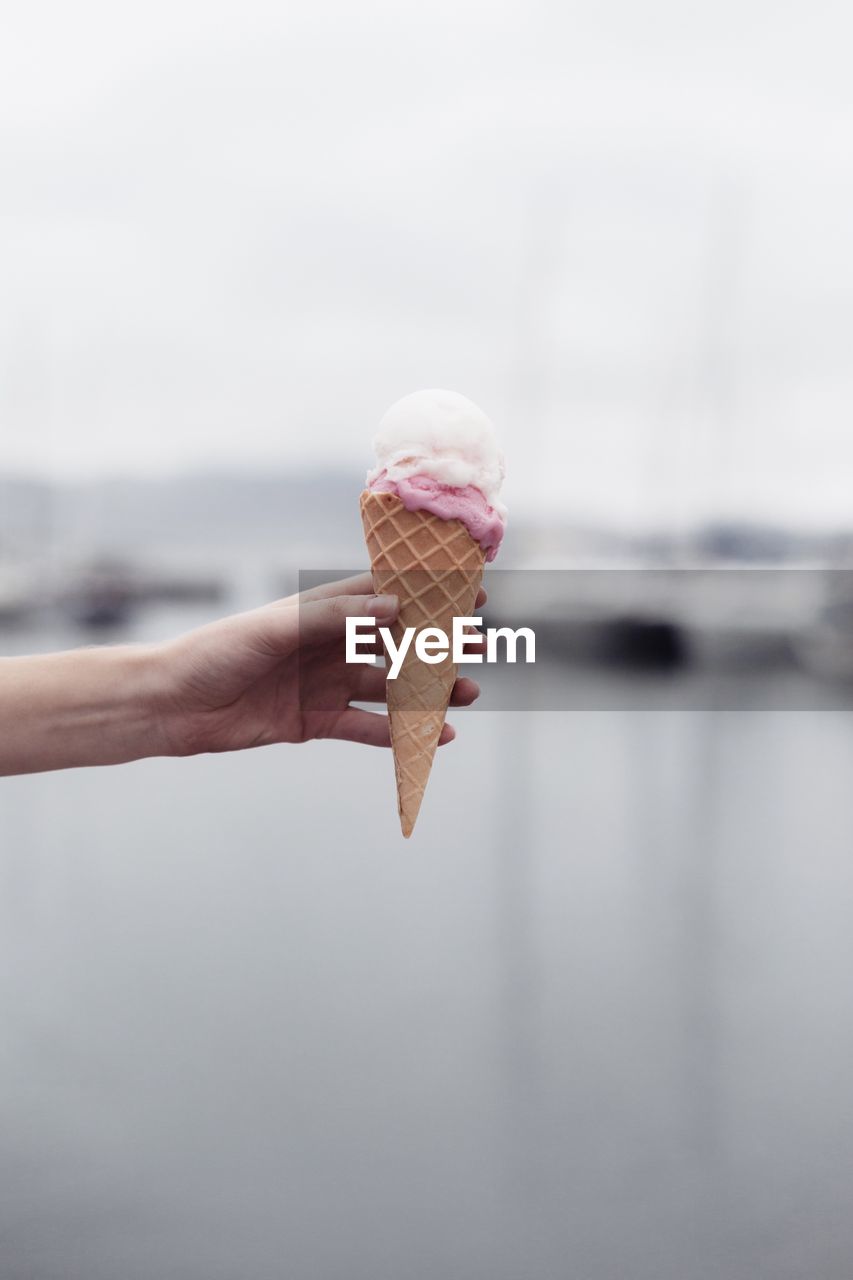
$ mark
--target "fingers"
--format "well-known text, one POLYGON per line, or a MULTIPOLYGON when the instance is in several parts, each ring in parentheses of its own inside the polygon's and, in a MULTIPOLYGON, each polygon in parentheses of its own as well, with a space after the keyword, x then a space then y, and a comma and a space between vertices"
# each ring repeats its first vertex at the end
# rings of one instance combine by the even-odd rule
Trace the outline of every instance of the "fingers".
MULTIPOLYGON (((466 656, 461 661, 469 661, 472 655, 485 654, 487 647, 486 636, 475 627, 471 626, 465 628, 465 648, 466 656)), ((359 640, 359 653, 364 656, 384 657, 386 653, 384 642, 377 632, 372 640, 369 636, 364 637, 359 640)), ((380 617, 377 621, 377 626, 384 624, 380 617)))
POLYGON ((396 596, 350 595, 339 595, 298 604, 299 639, 301 644, 322 643, 344 635, 347 617, 373 617, 380 623, 388 623, 396 616, 398 605, 396 596))
MULTIPOLYGON (((301 592, 297 598, 300 603, 304 603, 347 595, 373 594, 372 576, 370 571, 365 571, 356 575, 319 585, 301 592)), ((482 608, 488 600, 487 592, 484 587, 480 585, 475 602, 475 608, 482 608)))
MULTIPOLYGON (((357 669, 350 697, 354 702, 385 702, 387 697, 386 668, 365 665, 357 669)), ((468 707, 480 696, 480 687, 475 681, 467 677, 462 677, 456 680, 449 704, 455 707, 468 707)))
POLYGON ((388 716, 371 712, 358 708, 348 707, 337 719, 329 736, 332 738, 380 747, 387 747, 391 746, 388 716))
MULTIPOLYGON (((466 627, 464 645, 466 654, 485 654, 487 646, 487 640, 486 635, 475 627, 466 627)), ((462 661, 466 660, 463 656, 462 661)))
MULTIPOLYGON (((369 570, 346 578, 318 585, 293 596, 285 597, 273 603, 277 605, 305 604, 342 596, 369 595, 373 593, 372 575, 369 570)), ((479 609, 484 606, 488 598, 485 588, 480 585, 475 602, 475 608, 479 609)))
POLYGON ((364 665, 356 669, 350 698, 354 701, 365 702, 386 702, 386 668, 382 666, 370 666, 364 665))
POLYGON ((455 683, 451 696, 450 705, 456 707, 464 707, 472 705, 480 695, 481 690, 477 682, 467 677, 460 677, 455 683))
POLYGON ((299 594, 297 598, 300 604, 342 596, 370 595, 373 593, 372 578, 369 570, 355 575, 335 581, 318 585, 299 594))
MULTIPOLYGON (((336 721, 332 731, 328 734, 330 738, 382 747, 390 747, 390 733, 388 716, 350 707, 346 709, 336 721)), ((439 745, 445 745, 456 737, 454 727, 445 721, 439 739, 439 745)))
MULTIPOLYGON (((367 572, 348 578, 313 588, 299 596, 290 598, 255 612, 260 621, 262 615, 264 644, 273 652, 286 652, 293 647, 295 618, 298 623, 299 644, 319 644, 344 635, 347 617, 374 617, 379 625, 388 624, 396 617, 399 605, 396 595, 372 595, 371 576, 367 572)), ((480 608, 486 601, 486 591, 480 587, 475 606, 480 608)), ((366 641, 361 644, 362 653, 368 651, 366 641)))

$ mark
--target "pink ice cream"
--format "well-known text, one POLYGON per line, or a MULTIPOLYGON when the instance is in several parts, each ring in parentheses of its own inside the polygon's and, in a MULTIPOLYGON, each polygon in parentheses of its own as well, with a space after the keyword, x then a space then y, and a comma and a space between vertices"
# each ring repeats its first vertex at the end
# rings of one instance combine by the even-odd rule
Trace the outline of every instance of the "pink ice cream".
POLYGON ((457 487, 442 484, 428 476, 417 475, 394 482, 384 471, 368 485, 371 491, 395 493, 409 511, 425 510, 443 519, 457 519, 466 526, 471 537, 483 547, 487 561, 494 560, 503 537, 506 520, 486 500, 481 491, 472 485, 457 487))
POLYGON ((492 424, 476 405, 457 393, 436 390, 415 392, 394 404, 383 417, 374 443, 378 465, 366 476, 369 490, 395 493, 409 511, 425 510, 443 519, 458 519, 484 550, 486 561, 495 559, 506 526, 506 510, 497 497, 504 475, 504 462, 492 424))

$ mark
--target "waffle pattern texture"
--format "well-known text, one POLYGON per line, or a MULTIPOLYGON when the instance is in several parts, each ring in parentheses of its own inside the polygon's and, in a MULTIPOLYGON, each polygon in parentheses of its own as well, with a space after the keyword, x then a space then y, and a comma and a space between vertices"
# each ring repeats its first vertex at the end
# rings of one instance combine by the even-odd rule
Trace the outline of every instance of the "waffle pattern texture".
MULTIPOLYGON (((458 520, 444 520, 428 512, 409 512, 395 494, 364 491, 360 503, 365 539, 371 562, 374 591, 398 595, 401 607, 391 630, 397 645, 405 628, 439 627, 451 637, 453 617, 471 616, 483 573, 484 557, 482 549, 458 520)), ((436 664, 422 663, 411 645, 396 680, 387 682, 388 710, 396 777, 399 816, 403 835, 410 836, 419 811, 458 669, 449 655, 436 664)))

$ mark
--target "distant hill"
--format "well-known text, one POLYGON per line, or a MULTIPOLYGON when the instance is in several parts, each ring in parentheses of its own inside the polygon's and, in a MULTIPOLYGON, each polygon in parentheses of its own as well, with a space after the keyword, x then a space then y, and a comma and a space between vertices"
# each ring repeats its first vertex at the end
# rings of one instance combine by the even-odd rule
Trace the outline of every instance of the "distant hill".
MULTIPOLYGON (((158 557, 168 553, 206 555, 219 561, 246 553, 285 565, 348 567, 364 564, 365 556, 358 504, 364 475, 361 471, 198 471, 161 479, 122 478, 55 485, 25 477, 0 477, 0 558, 45 557, 56 563, 95 556, 158 557)), ((588 564, 819 563, 853 565, 853 534, 849 531, 806 531, 740 521, 720 521, 676 534, 666 528, 632 534, 602 525, 581 525, 566 515, 540 517, 514 509, 499 567, 534 566, 573 569, 588 564)))
POLYGON ((91 552, 130 553, 167 548, 234 550, 261 545, 299 550, 304 547, 341 552, 351 547, 360 562, 362 538, 357 499, 363 484, 362 474, 324 471, 300 473, 209 472, 140 480, 124 478, 57 485, 20 478, 0 478, 0 551, 86 554, 91 552))

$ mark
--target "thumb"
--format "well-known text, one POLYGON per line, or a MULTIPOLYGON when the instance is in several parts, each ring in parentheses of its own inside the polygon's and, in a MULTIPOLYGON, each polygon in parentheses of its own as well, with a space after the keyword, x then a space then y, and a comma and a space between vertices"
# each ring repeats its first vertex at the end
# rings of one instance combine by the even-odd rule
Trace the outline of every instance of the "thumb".
POLYGON ((369 596, 363 595, 333 597, 329 599, 298 603, 298 623, 300 644, 317 644, 344 635, 347 617, 371 617, 384 624, 392 620, 397 615, 399 604, 397 597, 392 595, 369 596))

